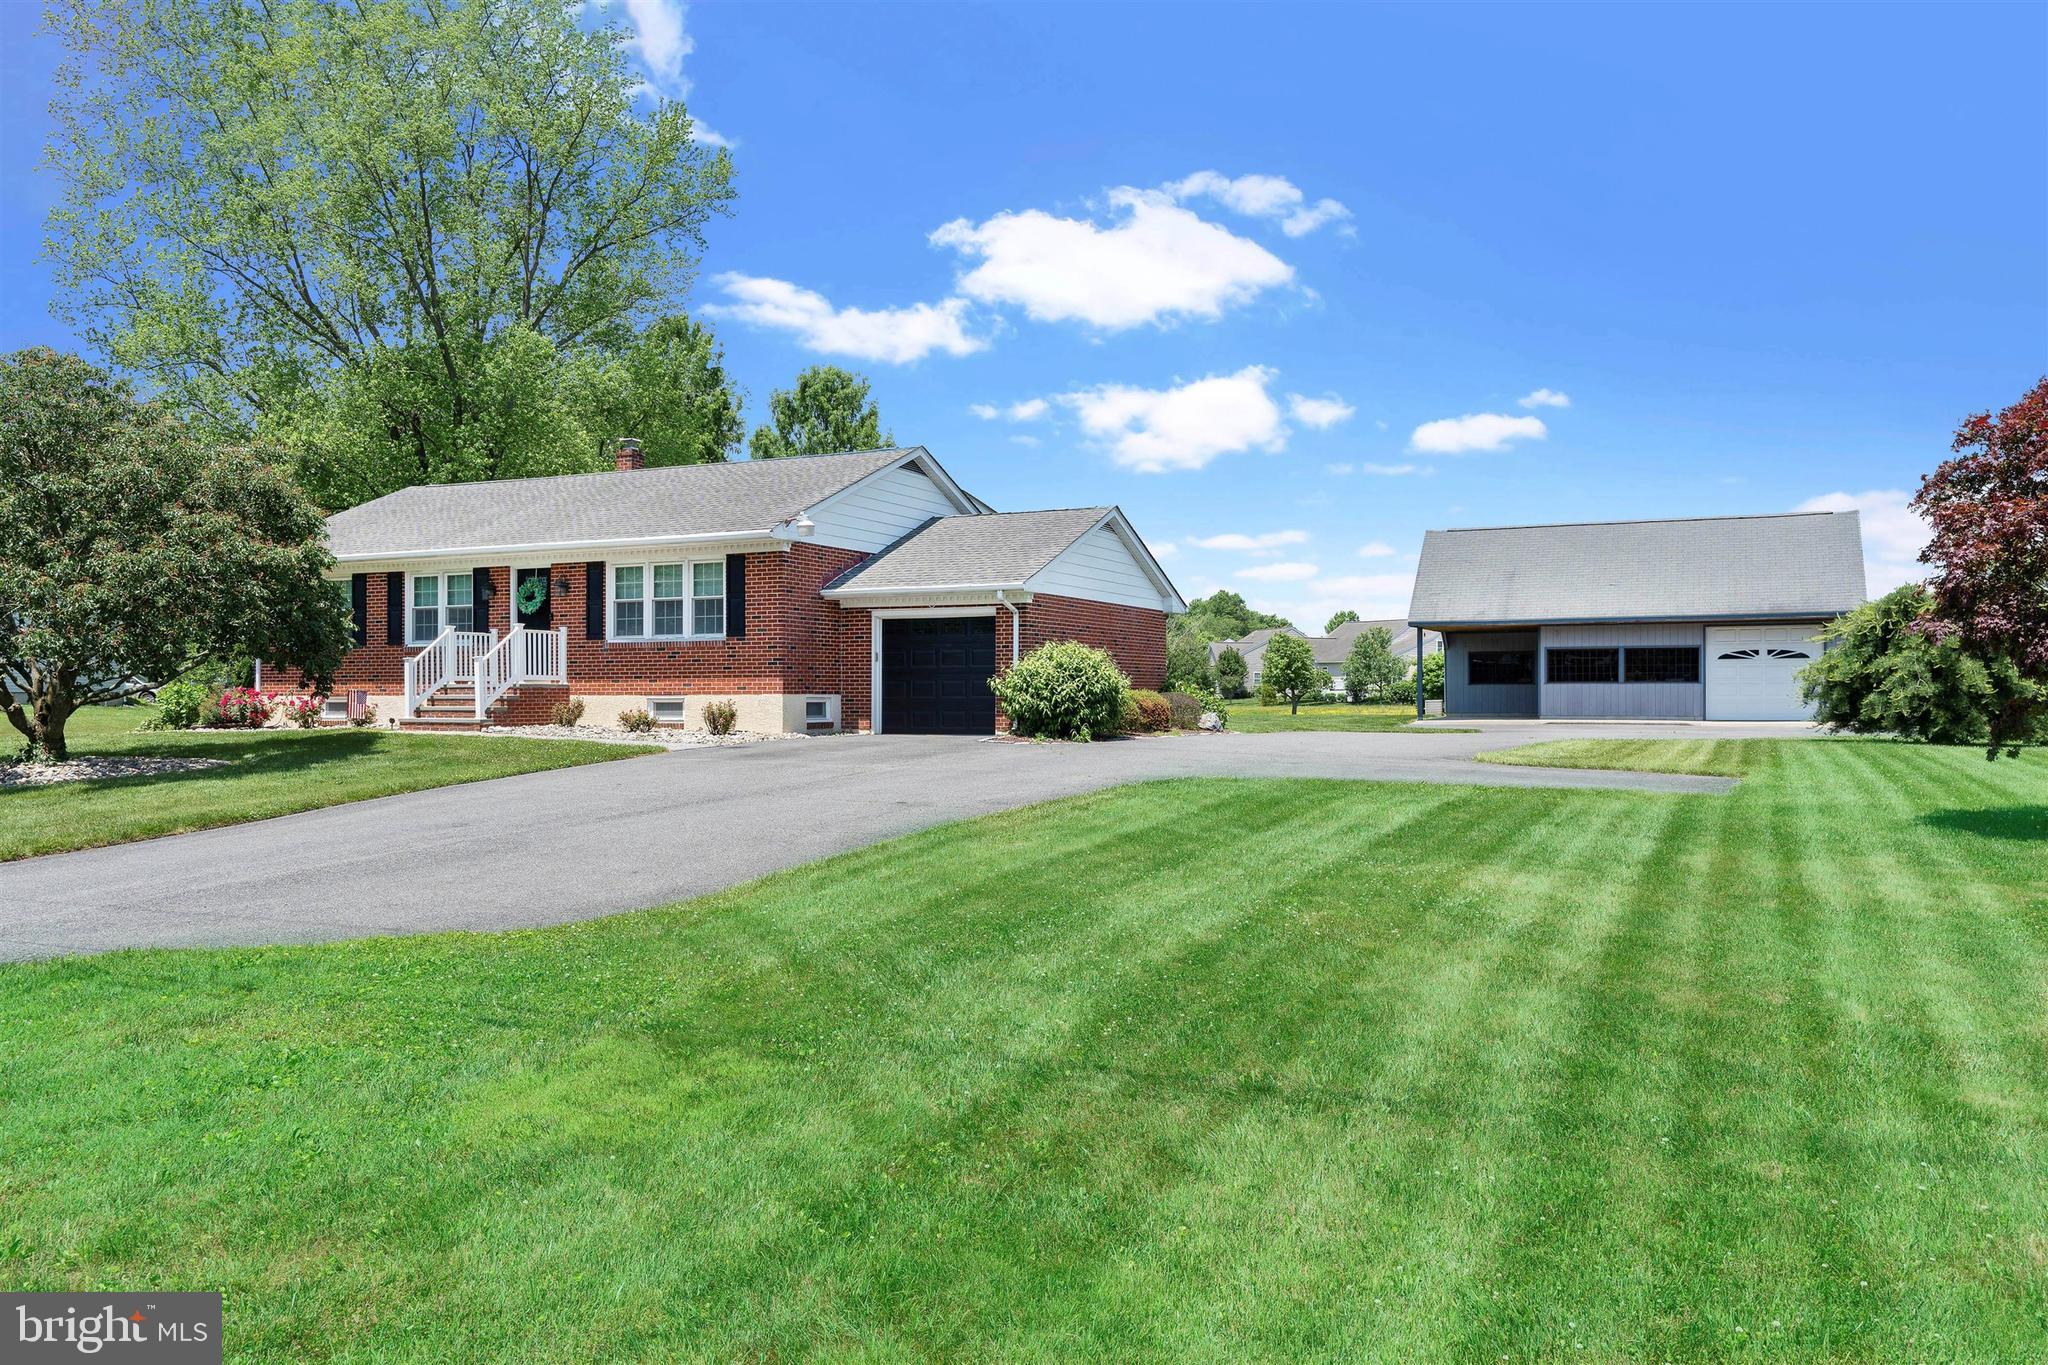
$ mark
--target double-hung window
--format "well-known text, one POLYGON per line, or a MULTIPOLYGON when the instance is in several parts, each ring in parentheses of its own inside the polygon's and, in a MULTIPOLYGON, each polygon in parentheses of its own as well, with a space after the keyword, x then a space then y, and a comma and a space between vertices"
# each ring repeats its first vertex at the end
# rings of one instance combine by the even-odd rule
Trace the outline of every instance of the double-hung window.
POLYGON ((651 564, 615 564, 612 569, 611 638, 620 640, 714 638, 725 634, 725 564, 720 560, 651 564))
POLYGON ((473 577, 467 570, 441 574, 415 574, 410 577, 411 606, 409 617, 412 644, 430 644, 444 628, 467 632, 473 629, 473 577))

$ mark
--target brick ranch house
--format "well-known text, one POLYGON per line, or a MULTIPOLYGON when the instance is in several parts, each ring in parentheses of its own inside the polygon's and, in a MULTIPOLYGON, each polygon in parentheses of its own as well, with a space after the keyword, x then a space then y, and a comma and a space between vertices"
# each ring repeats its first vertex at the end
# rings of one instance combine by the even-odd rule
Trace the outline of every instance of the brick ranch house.
MULTIPOLYGON (((741 730, 991 734, 1006 727, 986 682, 1021 654, 1048 640, 1076 639, 1108 651, 1139 688, 1164 686, 1166 619, 1186 604, 1119 509, 1106 507, 999 513, 961 489, 924 448, 646 469, 636 442, 622 443, 613 472, 404 489, 330 517, 326 533, 354 619, 355 643, 335 677, 325 714, 339 719, 356 693, 407 728, 544 723, 557 702, 582 699, 589 722, 610 725, 621 711, 644 707, 661 723, 701 728, 706 701, 732 700, 741 730)), ((260 665, 258 686, 273 691, 307 691, 296 671, 260 665)))

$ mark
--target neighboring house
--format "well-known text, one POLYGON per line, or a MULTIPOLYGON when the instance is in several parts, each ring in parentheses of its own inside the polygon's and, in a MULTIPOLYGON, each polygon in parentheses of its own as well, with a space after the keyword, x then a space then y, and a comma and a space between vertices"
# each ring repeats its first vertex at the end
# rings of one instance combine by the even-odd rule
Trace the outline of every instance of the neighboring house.
MULTIPOLYGON (((1358 633, 1376 627, 1387 627, 1392 637, 1391 652, 1414 668, 1416 631, 1403 619, 1345 622, 1330 636, 1310 637, 1291 627, 1269 628, 1251 632, 1241 641, 1219 641, 1209 644, 1209 657, 1212 670, 1224 647, 1235 647, 1246 662, 1246 688, 1255 691, 1263 675, 1263 654, 1273 635, 1283 632, 1304 639, 1310 646, 1316 665, 1332 674, 1332 691, 1343 691, 1343 669, 1358 633)), ((1432 630, 1423 632, 1425 653, 1441 652, 1443 638, 1432 630)))
POLYGON ((1208 648, 1210 664, 1212 671, 1224 648, 1236 648, 1246 665, 1246 687, 1255 691, 1262 672, 1263 651, 1274 635, 1282 632, 1300 637, 1302 633, 1290 626, 1275 628, 1263 628, 1249 632, 1242 639, 1211 642, 1208 648))
MULTIPOLYGON (((1397 618, 1343 623, 1328 637, 1307 637, 1316 666, 1332 674, 1332 691, 1341 693, 1344 689, 1344 669, 1351 650, 1359 635, 1374 628, 1386 628, 1391 636, 1390 653, 1406 665, 1411 676, 1417 665, 1416 641, 1418 632, 1405 621, 1397 618)), ((1422 631, 1423 654, 1441 652, 1443 638, 1435 631, 1422 631)))
MULTIPOLYGON (((383 716, 416 724, 543 723, 557 703, 580 698, 592 723, 610 724, 621 711, 646 707, 660 722, 700 727, 705 701, 733 700, 742 729, 764 731, 866 730, 987 735, 1005 727, 987 683, 1019 654, 1051 639, 1076 639, 1107 650, 1140 687, 1164 686, 1166 618, 1186 604, 1116 507, 991 514, 921 448, 649 469, 629 441, 609 473, 408 488, 330 517, 326 534, 354 614, 355 644, 334 680, 331 714, 343 713, 349 691, 366 691, 383 716)), ((290 670, 265 669, 259 686, 299 690, 305 681, 290 670)))
POLYGON ((1797 676, 1821 651, 1818 628, 1865 600, 1859 515, 1849 512, 1526 526, 1429 531, 1422 550, 1409 614, 1415 625, 1443 632, 1447 644, 1445 715, 1738 720, 1791 720, 1811 717, 1811 707, 1800 698, 1797 676))

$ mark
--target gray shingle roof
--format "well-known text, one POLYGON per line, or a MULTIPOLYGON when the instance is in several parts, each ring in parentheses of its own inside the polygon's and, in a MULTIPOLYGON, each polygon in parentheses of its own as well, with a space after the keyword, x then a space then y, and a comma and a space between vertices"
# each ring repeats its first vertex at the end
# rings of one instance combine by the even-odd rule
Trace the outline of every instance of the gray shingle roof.
MULTIPOLYGON (((1405 621, 1397 618, 1343 623, 1327 637, 1310 637, 1312 652, 1318 666, 1326 668, 1342 667, 1358 635, 1376 627, 1386 628, 1392 636, 1390 651, 1398 658, 1412 659, 1416 630, 1405 621)), ((1441 635, 1432 631, 1425 631, 1424 653, 1438 652, 1442 648, 1441 635)))
POLYGON ((909 453, 895 450, 457 484, 415 486, 330 516, 327 525, 329 550, 338 557, 377 557, 520 545, 556 545, 763 530, 794 517, 909 453))
POLYGON ((1507 527, 1428 531, 1421 554, 1408 620, 1430 624, 1521 624, 1580 621, 1831 616, 1858 606, 1865 594, 1859 516, 1852 512, 1507 527))
POLYGON ((1004 586, 1022 584, 1077 541, 1113 509, 1106 507, 954 516, 933 519, 828 585, 826 591, 911 590, 958 586, 1004 586))

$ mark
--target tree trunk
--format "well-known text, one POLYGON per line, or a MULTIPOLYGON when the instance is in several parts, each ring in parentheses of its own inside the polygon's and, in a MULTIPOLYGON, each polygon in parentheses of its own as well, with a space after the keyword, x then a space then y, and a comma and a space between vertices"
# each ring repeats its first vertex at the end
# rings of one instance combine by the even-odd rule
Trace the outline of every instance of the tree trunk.
POLYGON ((48 682, 28 695, 25 705, 10 694, 5 697, 4 710, 10 723, 29 740, 30 744, 54 761, 64 761, 69 757, 65 730, 66 723, 76 708, 65 680, 61 676, 48 682))
POLYGON ((1290 694, 1290 715, 1298 715, 1299 698, 1299 694, 1290 694))

